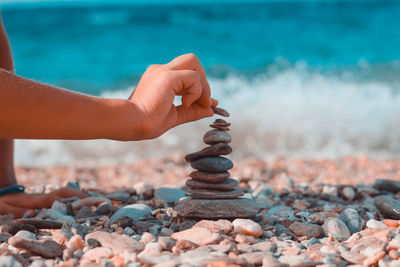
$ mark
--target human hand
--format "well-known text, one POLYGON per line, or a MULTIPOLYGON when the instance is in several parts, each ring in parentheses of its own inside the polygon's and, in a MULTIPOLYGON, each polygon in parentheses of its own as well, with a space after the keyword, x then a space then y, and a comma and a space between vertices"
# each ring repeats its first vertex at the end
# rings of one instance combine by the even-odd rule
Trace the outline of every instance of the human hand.
POLYGON ((34 209, 50 208, 55 200, 59 201, 64 198, 75 197, 83 198, 88 196, 87 195, 70 187, 64 187, 62 188, 47 194, 38 194, 16 193, 7 194, 0 197, 0 214, 3 215, 12 213, 17 218, 23 217, 25 214, 34 215, 34 209))
POLYGON ((205 72, 197 57, 193 54, 187 54, 178 57, 167 64, 163 65, 153 65, 149 67, 143 75, 138 85, 128 100, 138 107, 141 123, 141 137, 138 139, 148 139, 155 138, 172 128, 178 125, 203 118, 213 116, 213 112, 210 106, 217 106, 218 102, 210 97, 211 96, 210 87, 206 79, 205 72), (182 96, 182 105, 176 106, 173 103, 175 96, 182 96))

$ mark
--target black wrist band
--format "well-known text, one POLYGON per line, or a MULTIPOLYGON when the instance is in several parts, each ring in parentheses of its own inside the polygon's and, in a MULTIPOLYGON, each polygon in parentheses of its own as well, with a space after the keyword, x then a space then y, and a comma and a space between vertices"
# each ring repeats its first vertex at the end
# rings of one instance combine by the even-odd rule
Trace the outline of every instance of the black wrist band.
POLYGON ((0 189, 0 196, 1 196, 12 193, 24 192, 25 191, 25 187, 22 185, 21 185, 15 184, 17 185, 13 185, 6 187, 0 189))

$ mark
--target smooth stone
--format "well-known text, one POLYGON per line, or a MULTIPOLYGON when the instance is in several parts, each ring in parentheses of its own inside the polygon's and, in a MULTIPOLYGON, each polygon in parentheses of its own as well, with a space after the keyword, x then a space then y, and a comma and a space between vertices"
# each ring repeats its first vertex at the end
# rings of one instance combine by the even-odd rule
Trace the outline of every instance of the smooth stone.
POLYGON ((184 191, 177 188, 159 187, 161 188, 156 189, 155 192, 155 198, 163 201, 169 203, 174 203, 178 201, 183 197, 185 197, 184 191))
POLYGON ((130 198, 130 194, 129 194, 125 192, 119 191, 114 191, 107 195, 107 196, 109 199, 118 201, 125 202, 130 198))
POLYGON ((210 125, 210 127, 220 131, 229 131, 231 130, 227 127, 220 126, 216 125, 210 125))
POLYGON ((230 177, 230 173, 228 172, 213 173, 207 172, 195 171, 189 174, 189 176, 195 180, 204 182, 213 183, 218 183, 223 181, 230 177))
POLYGON ((350 232, 350 234, 353 234, 357 232, 361 231, 362 227, 362 222, 360 217, 358 213, 355 209, 349 208, 347 208, 341 212, 338 218, 344 222, 348 228, 350 232))
POLYGON ((229 170, 234 167, 232 161, 227 158, 221 157, 205 157, 191 162, 191 167, 195 169, 200 171, 211 172, 223 172, 229 170))
POLYGON ((239 197, 240 196, 244 195, 244 192, 239 187, 235 187, 234 190, 228 191, 222 191, 207 189, 187 189, 185 192, 186 195, 196 199, 234 199, 239 197))
POLYGON ((24 224, 12 222, 10 222, 2 226, 2 230, 1 228, 2 233, 7 233, 13 235, 22 230, 25 230, 30 232, 34 232, 38 229, 36 227, 30 224, 24 224))
POLYGON ((74 210, 78 210, 84 206, 97 206, 104 202, 110 202, 110 200, 104 197, 98 196, 94 196, 96 197, 88 197, 83 199, 79 199, 71 203, 72 206, 74 210))
POLYGON ((382 215, 386 218, 399 220, 400 218, 400 201, 387 196, 379 196, 374 199, 374 203, 376 207, 382 215))
POLYGON ((22 267, 22 265, 12 256, 0 256, 0 266, 9 267, 22 267))
POLYGON ((161 236, 159 237, 158 238, 158 242, 163 250, 170 250, 176 245, 176 241, 169 237, 165 236, 161 236))
POLYGON ((239 255, 239 258, 243 259, 250 264, 257 266, 261 266, 265 257, 269 257, 273 255, 272 254, 271 252, 263 251, 258 251, 256 252, 250 252, 244 253, 239 255))
POLYGON ((356 195, 356 194, 355 190, 351 187, 349 186, 347 186, 343 188, 341 194, 342 192, 343 197, 347 200, 350 201, 352 201, 356 195))
POLYGON ((238 184, 239 183, 235 180, 231 178, 229 178, 219 183, 209 183, 193 180, 195 179, 190 179, 186 181, 185 185, 191 188, 202 189, 207 189, 226 190, 233 190, 238 184))
POLYGON ((37 254, 46 258, 53 258, 58 257, 62 255, 63 251, 60 245, 56 242, 52 240, 35 240, 16 237, 14 235, 14 237, 9 238, 8 243, 17 248, 24 249, 34 254, 37 254))
POLYGON ((29 218, 23 218, 25 219, 20 219, 14 220, 15 223, 28 224, 35 226, 38 229, 59 229, 62 227, 63 223, 64 222, 59 221, 55 221, 42 219, 29 218))
POLYGON ((350 232, 348 228, 345 223, 342 220, 332 217, 328 218, 327 219, 322 226, 326 236, 332 235, 332 236, 340 238, 346 238, 350 237, 350 232))
POLYGON ((216 119, 215 119, 214 123, 226 123, 228 122, 223 119, 219 118, 218 118, 216 119))
POLYGON ((76 214, 75 217, 78 219, 86 218, 88 217, 92 217, 94 215, 91 209, 87 206, 83 206, 76 214))
POLYGON ((255 216, 261 209, 258 203, 252 200, 240 198, 236 199, 222 199, 216 200, 200 199, 196 199, 188 198, 178 202, 174 209, 183 217, 187 217, 209 219, 237 218, 250 218, 255 216))
POLYGON ((298 236, 305 236, 309 238, 318 237, 319 237, 323 234, 323 230, 321 226, 315 224, 296 222, 295 222, 288 226, 290 230, 298 236))
POLYGON ((138 241, 128 236, 120 235, 117 233, 110 233, 102 231, 98 231, 91 233, 87 234, 85 238, 86 240, 90 239, 94 239, 100 243, 102 247, 110 248, 113 252, 113 253, 117 255, 125 251, 132 252, 138 252, 144 250, 144 245, 138 241))
POLYGON ((18 232, 15 234, 15 238, 16 237, 27 239, 37 240, 37 239, 34 233, 24 230, 22 230, 18 232))
POLYGON ((221 122, 215 121, 211 124, 214 125, 225 127, 227 127, 231 126, 231 123, 227 122, 221 122))
POLYGON ((155 190, 153 185, 149 183, 143 182, 138 182, 133 186, 136 191, 137 195, 141 195, 146 199, 150 199, 154 196, 154 192, 155 190))
POLYGON ((387 225, 381 221, 375 220, 376 219, 371 219, 367 221, 366 225, 368 228, 377 229, 383 229, 387 228, 387 225))
POLYGON ((202 220, 195 224, 193 227, 201 227, 206 228, 211 231, 214 232, 218 233, 222 233, 226 234, 231 232, 233 230, 233 226, 231 222, 227 220, 223 219, 221 219, 216 221, 212 220, 202 220))
POLYGON ((201 227, 194 227, 196 228, 191 228, 183 231, 177 232, 172 235, 171 234, 171 238, 178 241, 181 240, 187 240, 192 242, 198 245, 199 246, 218 243, 220 239, 220 235, 217 233, 212 232, 209 230, 205 228, 201 227))
MULTIPOLYGON (((88 250, 83 254, 82 259, 87 259, 91 261, 93 261, 98 264, 100 264, 101 260, 104 258, 111 258, 113 255, 113 253, 111 249, 106 247, 98 247, 88 250)), ((85 266, 83 265, 81 264, 81 266, 85 266)), ((97 265, 93 265, 91 266, 95 266, 97 265)))
POLYGON ((376 179, 373 185, 373 187, 379 190, 382 190, 394 193, 398 193, 400 190, 400 181, 385 179, 376 179))
POLYGON ((51 207, 51 209, 52 209, 56 210, 65 215, 67 215, 67 205, 64 203, 58 201, 54 201, 51 207))
POLYGON ((94 214, 96 216, 104 215, 108 215, 113 209, 113 206, 111 204, 107 203, 102 203, 104 204, 101 204, 95 209, 94 214))
POLYGON ((205 133, 205 134, 203 137, 203 143, 211 145, 217 143, 230 143, 232 140, 232 138, 230 134, 224 131, 220 131, 216 129, 214 129, 205 133))
POLYGON ((274 215, 283 220, 287 219, 292 220, 296 220, 296 217, 294 216, 294 212, 292 208, 288 206, 273 206, 268 212, 269 214, 274 215))
POLYGON ((262 230, 259 224, 249 219, 237 218, 239 219, 235 219, 232 223, 234 229, 234 233, 247 235, 248 236, 258 237, 262 234, 262 230))
POLYGON ((200 151, 189 154, 184 157, 187 162, 191 162, 197 159, 210 156, 228 155, 228 154, 232 153, 232 147, 229 145, 225 143, 219 143, 212 145, 205 148, 200 151))
POLYGON ((213 110, 215 114, 225 117, 229 117, 230 115, 225 109, 214 106, 211 106, 211 107, 213 110))
POLYGON ((286 264, 290 266, 316 266, 321 264, 323 263, 319 261, 315 261, 311 259, 306 255, 290 255, 288 256, 284 255, 279 258, 279 261, 284 264, 286 264))
POLYGON ((148 206, 144 204, 132 204, 124 207, 118 210, 110 219, 112 221, 124 216, 129 217, 135 220, 137 220, 142 217, 151 213, 152 209, 148 206))
POLYGON ((81 236, 79 235, 74 235, 66 244, 66 248, 72 252, 74 252, 78 250, 78 249, 83 250, 84 246, 84 244, 81 236))

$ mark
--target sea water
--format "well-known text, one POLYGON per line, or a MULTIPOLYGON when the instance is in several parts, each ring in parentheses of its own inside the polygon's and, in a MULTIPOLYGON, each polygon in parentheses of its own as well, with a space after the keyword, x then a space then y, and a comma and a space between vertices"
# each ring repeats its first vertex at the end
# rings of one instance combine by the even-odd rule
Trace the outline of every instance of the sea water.
MULTIPOLYGON (((192 52, 198 56, 205 68, 212 90, 212 94, 231 114, 234 158, 249 156, 269 156, 332 157, 363 154, 371 156, 399 157, 400 147, 400 1, 319 1, 315 0, 293 1, 137 1, 28 1, 24 3, 8 0, 1 6, 4 23, 9 35, 18 74, 39 81, 93 95, 116 98, 127 98, 148 66, 152 64, 163 64, 181 54, 192 52)), ((16 162, 20 164, 40 164, 82 162, 129 162, 143 157, 164 156, 174 151, 189 152, 202 148, 202 136, 212 119, 206 119, 179 127, 152 141, 122 143, 102 140, 90 141, 53 141, 17 140, 16 162)))

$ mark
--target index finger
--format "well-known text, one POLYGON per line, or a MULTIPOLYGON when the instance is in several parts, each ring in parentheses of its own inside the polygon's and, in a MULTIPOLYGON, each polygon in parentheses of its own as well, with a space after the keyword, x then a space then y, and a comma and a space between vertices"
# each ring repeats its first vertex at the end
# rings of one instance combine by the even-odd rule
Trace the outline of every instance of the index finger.
POLYGON ((207 108, 211 106, 211 92, 209 84, 206 78, 205 70, 204 69, 196 55, 189 53, 191 54, 186 54, 178 57, 174 59, 166 65, 169 68, 175 70, 193 70, 199 73, 202 87, 202 93, 198 100, 199 104, 207 108))

